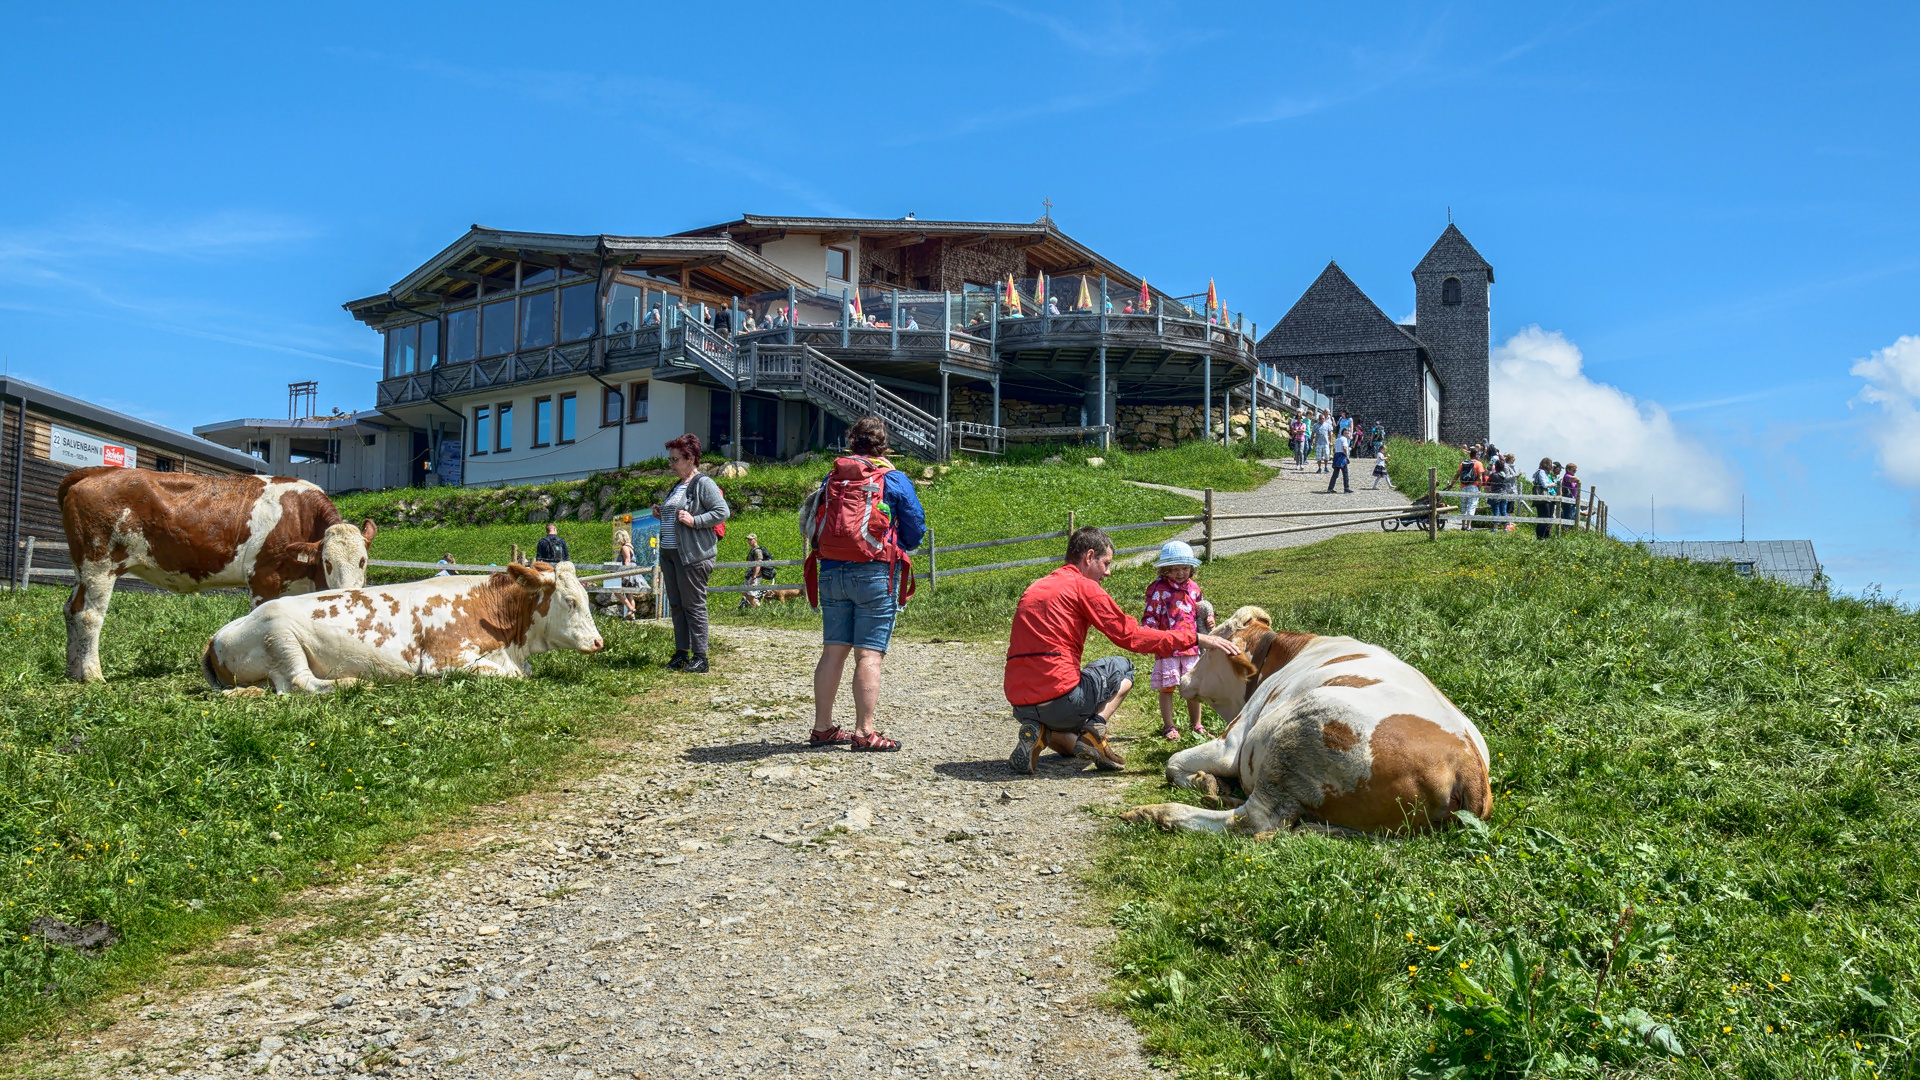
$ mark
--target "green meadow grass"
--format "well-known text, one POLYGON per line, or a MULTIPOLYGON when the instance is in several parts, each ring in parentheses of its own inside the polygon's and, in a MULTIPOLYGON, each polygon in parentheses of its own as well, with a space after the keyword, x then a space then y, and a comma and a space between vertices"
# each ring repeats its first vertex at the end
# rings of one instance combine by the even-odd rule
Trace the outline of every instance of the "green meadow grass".
POLYGON ((11 1040, 100 993, 153 970, 167 955, 273 910, 279 897, 471 806, 544 784, 581 757, 588 740, 633 727, 630 699, 658 681, 666 641, 658 628, 611 622, 601 626, 609 647, 601 655, 549 654, 534 658, 535 678, 516 680, 464 676, 350 688, 324 697, 227 698, 208 692, 199 669, 200 652, 215 629, 248 609, 244 597, 117 594, 103 632, 104 685, 78 686, 64 679, 63 591, 38 587, 23 594, 0 593, 0 945, 0 1041, 11 1040), (77 925, 105 919, 123 938, 98 956, 82 955, 26 935, 30 921, 45 914, 77 925))
MULTIPOLYGON (((1345 634, 1387 646, 1431 677, 1480 727, 1492 751, 1495 803, 1487 826, 1385 843, 1286 835, 1267 842, 1116 826, 1100 854, 1092 883, 1113 906, 1117 1000, 1144 1034, 1153 1058, 1187 1077, 1596 1076, 1876 1077, 1920 1074, 1911 1040, 1920 1014, 1920 826, 1920 615, 1873 599, 1832 598, 1665 559, 1583 532, 1540 543, 1527 534, 1447 534, 1434 544, 1420 534, 1340 536, 1309 547, 1226 559, 1202 570, 1200 581, 1221 611, 1257 602, 1284 628, 1345 634)), ((1151 699, 1129 702, 1144 803, 1183 797, 1156 779, 1168 753, 1151 699)))

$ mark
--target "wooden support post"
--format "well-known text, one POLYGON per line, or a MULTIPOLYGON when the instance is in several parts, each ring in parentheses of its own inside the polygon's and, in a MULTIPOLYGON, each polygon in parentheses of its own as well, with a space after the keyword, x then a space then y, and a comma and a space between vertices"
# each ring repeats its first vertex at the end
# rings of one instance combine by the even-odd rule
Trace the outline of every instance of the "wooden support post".
POLYGON ((1203 357, 1203 439, 1210 441, 1212 437, 1211 420, 1211 359, 1210 354, 1203 357))
POLYGON ((1099 316, 1099 329, 1102 336, 1106 334, 1108 330, 1109 290, 1106 274, 1101 275, 1101 286, 1099 316))
POLYGON ((1000 376, 996 374, 992 380, 993 392, 993 427, 1001 427, 1001 398, 1000 394, 1001 382, 1000 376))
MULTIPOLYGON (((25 539, 25 546, 18 586, 19 590, 25 591, 30 583, 36 544, 36 536, 28 535, 25 539)), ((76 585, 79 578, 76 574, 76 585)))
POLYGON ((659 619, 669 618, 663 584, 663 574, 656 550, 654 566, 651 567, 650 586, 654 601, 654 618, 659 619))
POLYGON ((787 331, 786 338, 786 343, 790 346, 796 343, 795 328, 797 312, 797 289, 791 285, 788 290, 788 302, 785 317, 787 331))
POLYGON ((1215 496, 1214 489, 1210 487, 1204 490, 1204 519, 1203 540, 1204 552, 1203 561, 1210 563, 1214 556, 1213 538, 1215 534, 1215 496))
POLYGON ((1595 510, 1598 504, 1597 499, 1597 487, 1590 487, 1588 491, 1588 503, 1585 518, 1587 531, 1594 531, 1594 522, 1595 510))
POLYGON ((1429 467, 1429 517, 1430 541, 1437 541, 1437 535, 1440 527, 1438 505, 1437 468, 1429 467))
MULTIPOLYGON (((1099 418, 1098 423, 1104 426, 1108 424, 1108 410, 1107 351, 1103 338, 1098 351, 1098 374, 1100 390, 1099 397, 1099 418)), ((1103 431, 1101 438, 1102 450, 1108 449, 1110 431, 1103 431)))
POLYGON ((928 528, 925 533, 928 555, 928 581, 930 594, 937 592, 937 542, 933 528, 928 528))
POLYGON ((1069 538, 1076 528, 1076 511, 1070 509, 1067 513, 1067 531, 1069 534, 1069 538))
POLYGON ((952 455, 949 443, 950 417, 950 375, 943 367, 941 371, 940 413, 940 427, 937 441, 939 460, 945 461, 952 455))
POLYGON ((841 344, 844 349, 850 345, 850 339, 852 308, 849 289, 843 288, 842 293, 842 311, 840 320, 842 332, 842 339, 841 344))

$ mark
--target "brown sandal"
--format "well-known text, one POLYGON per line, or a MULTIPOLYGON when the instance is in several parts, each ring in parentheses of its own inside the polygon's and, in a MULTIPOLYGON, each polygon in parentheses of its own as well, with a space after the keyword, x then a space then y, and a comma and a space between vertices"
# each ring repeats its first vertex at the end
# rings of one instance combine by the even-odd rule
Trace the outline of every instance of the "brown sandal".
POLYGON ((815 747, 846 744, 853 741, 854 737, 839 726, 834 726, 824 731, 816 730, 811 731, 809 737, 809 745, 815 747))
POLYGON ((901 745, 898 741, 890 739, 877 731, 870 735, 853 735, 849 746, 852 751, 865 752, 889 752, 898 751, 901 745))

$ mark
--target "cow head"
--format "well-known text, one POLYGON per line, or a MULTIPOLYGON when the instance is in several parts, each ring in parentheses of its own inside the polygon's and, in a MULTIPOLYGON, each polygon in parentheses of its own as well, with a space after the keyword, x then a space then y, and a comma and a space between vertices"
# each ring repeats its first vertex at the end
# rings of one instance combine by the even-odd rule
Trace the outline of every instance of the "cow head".
POLYGON ((1195 665, 1180 681, 1179 688, 1182 698, 1204 702, 1229 721, 1235 719, 1250 693, 1249 682, 1260 671, 1250 656, 1254 647, 1263 634, 1271 630, 1271 618, 1262 608, 1245 605, 1217 627, 1215 634, 1233 640, 1242 650, 1240 654, 1230 656, 1214 649, 1203 649, 1195 665))
POLYGON ((590 599, 571 562, 563 562, 555 566, 537 561, 531 567, 512 563, 507 570, 518 586, 531 594, 534 614, 528 638, 537 650, 568 649, 589 653, 601 651, 604 643, 593 618, 590 599))
POLYGON ((318 546, 326 589, 359 588, 365 585, 369 547, 378 527, 368 518, 358 530, 346 522, 335 523, 326 530, 318 546))

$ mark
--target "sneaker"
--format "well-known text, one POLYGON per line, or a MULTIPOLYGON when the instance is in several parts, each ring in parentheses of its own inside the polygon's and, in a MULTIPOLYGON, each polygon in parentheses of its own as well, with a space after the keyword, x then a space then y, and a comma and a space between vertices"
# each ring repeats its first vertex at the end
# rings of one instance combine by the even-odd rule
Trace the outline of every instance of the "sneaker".
POLYGON ((689 653, 682 650, 676 650, 672 657, 665 666, 671 670, 680 670, 684 668, 689 659, 689 653))
POLYGON ((702 655, 692 655, 680 669, 683 673, 700 674, 709 672, 709 666, 707 658, 702 655))
POLYGON ((1017 744, 1009 758, 1009 764, 1014 772, 1031 775, 1037 771, 1037 762, 1045 743, 1041 726, 1037 721, 1023 720, 1020 727, 1017 744))
POLYGON ((1100 770, 1115 771, 1125 768, 1125 761, 1110 745, 1102 735, 1093 731, 1081 731, 1073 751, 1073 756, 1082 760, 1092 761, 1100 770))

